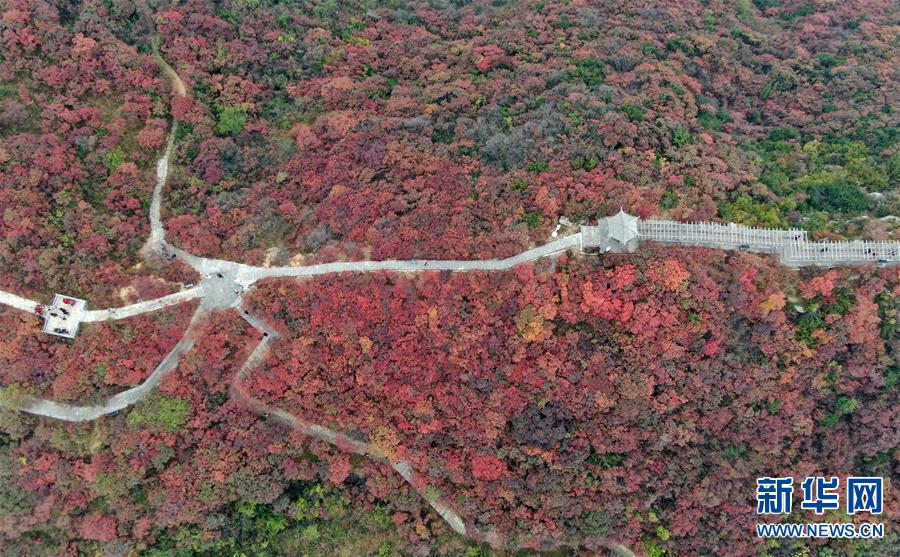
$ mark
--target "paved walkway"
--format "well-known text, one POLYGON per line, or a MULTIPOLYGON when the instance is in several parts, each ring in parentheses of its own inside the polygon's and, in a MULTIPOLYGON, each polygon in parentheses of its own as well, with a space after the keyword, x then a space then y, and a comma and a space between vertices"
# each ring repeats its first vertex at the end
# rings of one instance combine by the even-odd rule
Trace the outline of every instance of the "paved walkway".
POLYGON ((92 310, 84 312, 82 322, 93 322, 124 319, 130 317, 159 310, 169 306, 179 304, 193 299, 202 298, 204 294, 204 290, 201 286, 197 286, 158 298, 144 301, 122 307, 99 310, 92 310))
MULTIPOLYGON (((300 431, 305 435, 315 438, 342 449, 388 465, 400 474, 416 491, 421 492, 416 486, 415 474, 408 462, 401 460, 392 460, 380 451, 377 447, 321 425, 307 421, 275 407, 253 396, 241 384, 246 375, 264 361, 270 342, 278 337, 278 333, 262 320, 241 309, 242 315, 249 324, 265 334, 236 375, 230 386, 230 394, 233 399, 241 401, 259 415, 300 431)), ((462 518, 444 502, 439 499, 427 501, 439 513, 454 531, 462 535, 467 535, 467 530, 462 518)))
POLYGON ((21 311, 32 313, 36 313, 35 309, 39 304, 38 302, 24 298, 15 294, 3 291, 0 291, 0 304, 10 306, 21 311))
MULTIPOLYGON (((229 388, 231 398, 242 402, 252 411, 263 418, 299 431, 303 434, 369 459, 389 466, 403 478, 438 514, 454 532, 494 547, 503 547, 503 541, 493 528, 484 530, 466 522, 443 496, 430 497, 420 485, 427 485, 406 460, 390 458, 374 445, 289 413, 253 396, 242 384, 248 373, 263 363, 269 350, 269 343, 279 337, 277 331, 264 321, 238 306, 242 316, 251 326, 265 334, 235 376, 229 388)), ((597 540, 598 544, 602 545, 619 557, 635 557, 634 553, 623 545, 612 540, 597 540)), ((556 543, 556 547, 566 544, 556 543)))
POLYGON ((149 213, 151 231, 145 249, 151 249, 162 244, 164 240, 164 227, 162 222, 161 213, 162 193, 167 180, 169 163, 174 147, 175 134, 178 124, 177 120, 173 120, 167 140, 166 148, 163 155, 157 162, 157 180, 152 197, 149 213))
POLYGON ((33 414, 71 422, 81 422, 93 420, 113 412, 121 410, 136 403, 152 392, 166 374, 175 369, 182 354, 187 352, 194 346, 194 330, 196 325, 205 312, 201 306, 194 314, 182 338, 157 366, 148 378, 141 384, 112 396, 101 405, 83 406, 57 403, 49 400, 32 397, 27 397, 22 405, 15 409, 33 414))
MULTIPOLYGON (((165 151, 157 163, 157 179, 150 210, 151 231, 146 248, 164 254, 171 254, 187 263, 204 277, 200 286, 169 295, 119 308, 86 311, 84 321, 93 322, 128 318, 194 299, 203 299, 201 309, 212 310, 234 307, 239 304, 245 292, 261 279, 283 277, 309 277, 340 273, 451 271, 455 272, 502 271, 545 257, 552 257, 571 249, 606 243, 606 229, 601 227, 583 227, 582 231, 504 259, 466 260, 428 260, 344 261, 293 267, 264 267, 218 259, 199 257, 167 243, 161 215, 161 201, 174 144, 174 134, 177 122, 173 121, 165 151)), ((648 220, 643 231, 647 238, 661 242, 736 249, 735 243, 745 237, 724 238, 705 231, 724 228, 734 235, 733 228, 707 223, 686 224, 648 220), (680 231, 675 236, 670 230, 680 231)), ((63 405, 48 401, 34 401, 22 410, 51 418, 79 421, 100 416, 132 404, 149 391, 145 383, 113 397, 106 404, 88 408, 63 405)), ((805 234, 800 231, 766 231, 762 237, 767 241, 752 243, 753 250, 773 250, 775 241, 798 241, 787 238, 798 233, 807 246, 816 244, 805 242, 805 234)), ((33 314, 38 302, 0 290, 0 303, 33 314)), ((178 95, 184 91, 182 84, 178 89, 178 95)), ((161 369, 171 369, 163 363, 161 369)), ((156 373, 150 377, 156 380, 156 373)))
POLYGON ((694 247, 704 247, 735 251, 745 251, 775 254, 784 265, 795 267, 814 266, 827 267, 862 264, 900 265, 900 242, 894 241, 851 240, 843 241, 809 241, 805 229, 787 229, 756 228, 707 222, 694 222, 686 223, 666 220, 636 219, 641 241, 653 241, 661 244, 694 247))

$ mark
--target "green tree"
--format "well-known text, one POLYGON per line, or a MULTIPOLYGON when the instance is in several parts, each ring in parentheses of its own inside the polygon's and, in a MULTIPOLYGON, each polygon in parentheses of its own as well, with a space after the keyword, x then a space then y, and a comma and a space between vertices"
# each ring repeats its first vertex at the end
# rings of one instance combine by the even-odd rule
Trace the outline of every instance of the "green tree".
POLYGON ((688 130, 684 128, 679 126, 674 129, 672 139, 673 144, 677 147, 682 147, 692 142, 693 138, 691 134, 688 130))
POLYGON ((223 108, 219 113, 216 129, 216 133, 220 135, 235 135, 241 132, 247 124, 248 116, 246 110, 240 106, 231 106, 223 108))
POLYGON ((644 119, 646 113, 645 109, 639 106, 630 104, 624 104, 619 108, 625 116, 630 120, 634 122, 642 122, 644 119))
POLYGON ((603 63, 595 58, 587 57, 575 61, 576 70, 569 73, 569 79, 573 81, 581 81, 589 86, 597 86, 603 83, 605 76, 603 63))
POLYGON ((149 427, 155 429, 179 430, 187 420, 190 408, 186 400, 171 398, 160 395, 145 400, 138 404, 128 415, 127 422, 133 428, 149 427))
POLYGON ((868 202, 864 192, 857 186, 849 183, 835 181, 837 182, 821 182, 813 185, 808 189, 809 198, 808 203, 813 209, 831 212, 857 213, 867 210, 868 202))

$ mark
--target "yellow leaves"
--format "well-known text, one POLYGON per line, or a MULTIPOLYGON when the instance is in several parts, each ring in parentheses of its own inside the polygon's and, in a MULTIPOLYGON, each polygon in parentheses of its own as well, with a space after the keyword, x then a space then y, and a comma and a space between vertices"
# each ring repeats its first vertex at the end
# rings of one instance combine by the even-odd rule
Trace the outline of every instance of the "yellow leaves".
POLYGON ((767 299, 760 303, 759 308, 765 316, 773 311, 781 310, 786 304, 785 297, 781 292, 776 292, 769 295, 767 299))
POLYGON ((345 192, 350 191, 348 187, 342 184, 337 184, 331 188, 328 195, 329 198, 333 198, 338 197, 345 193, 345 192))
POLYGON ((784 385, 793 384, 796 378, 797 372, 797 367, 791 366, 783 370, 779 375, 779 383, 784 385))
POLYGON ((833 336, 828 333, 825 329, 818 329, 813 332, 811 336, 817 343, 817 345, 822 345, 830 343, 833 339, 833 336))
POLYGON ((0 389, 0 405, 8 409, 16 409, 21 407, 24 405, 29 394, 19 383, 14 383, 1 388, 0 389))
POLYGON ((351 91, 354 87, 354 83, 353 79, 347 76, 339 76, 330 80, 323 84, 323 89, 332 89, 338 91, 351 91))
POLYGON ((363 354, 367 356, 371 354, 373 346, 373 341, 366 336, 359 337, 360 348, 363 354))
POLYGON ((494 411, 487 411, 481 424, 486 438, 492 442, 497 442, 502 435, 506 427, 506 417, 499 413, 494 411))
POLYGON ((541 338, 544 328, 544 316, 535 309, 532 305, 528 305, 513 318, 518 332, 526 342, 533 342, 541 338))
POLYGON ((98 454, 105 445, 107 436, 107 420, 97 420, 95 423, 88 440, 87 447, 90 454, 98 454))
POLYGON ((320 117, 319 121, 323 123, 330 134, 340 137, 344 137, 353 129, 358 125, 358 117, 351 111, 342 111, 334 110, 320 117))
POLYGON ((598 409, 602 412, 606 412, 610 410, 615 407, 616 403, 614 399, 602 392, 597 392, 594 398, 594 401, 598 409))
POLYGON ((350 37, 346 42, 351 45, 356 46, 360 46, 367 47, 371 45, 371 40, 363 37, 359 37, 354 35, 354 36, 350 37))
POLYGON ((438 332, 440 323, 439 316, 439 312, 437 306, 430 305, 426 308, 424 314, 419 313, 416 317, 416 322, 417 326, 427 326, 429 331, 433 333, 438 332))
POLYGON ((811 418, 804 416, 794 421, 792 425, 792 429, 795 433, 799 435, 808 436, 812 434, 814 428, 814 424, 811 418))
POLYGON ((426 539, 430 538, 430 532, 427 526, 422 522, 420 521, 415 524, 415 530, 418 535, 423 538, 426 539))
POLYGON ((378 426, 371 435, 371 444, 376 451, 382 454, 391 461, 395 461, 397 457, 397 452, 400 445, 400 441, 397 435, 392 429, 385 426, 378 426))
POLYGON ((804 343, 800 343, 800 352, 801 356, 808 359, 815 355, 815 351, 804 343))

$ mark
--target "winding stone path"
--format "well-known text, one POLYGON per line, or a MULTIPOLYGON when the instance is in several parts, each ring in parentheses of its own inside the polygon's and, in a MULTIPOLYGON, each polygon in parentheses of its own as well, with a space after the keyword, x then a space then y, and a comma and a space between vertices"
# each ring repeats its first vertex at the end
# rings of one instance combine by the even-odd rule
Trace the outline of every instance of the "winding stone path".
MULTIPOLYGON (((464 520, 443 497, 431 497, 417 486, 425 483, 418 480, 418 475, 407 461, 390 458, 374 445, 318 424, 310 422, 271 405, 249 393, 241 383, 251 371, 264 362, 271 342, 279 337, 279 333, 264 321, 238 306, 241 316, 254 328, 264 335, 235 376, 229 388, 230 397, 245 404, 251 411, 264 418, 341 449, 389 466, 403 478, 438 514, 454 532, 494 547, 503 547, 503 541, 494 529, 482 530, 464 520)), ((637 557, 630 549, 616 541, 607 539, 596 541, 618 557, 637 557)), ((556 543, 555 547, 566 544, 556 543)))
POLYGON ((192 348, 194 344, 194 328, 204 313, 202 306, 194 314, 182 338, 156 367, 149 377, 141 384, 112 396, 100 405, 82 406, 58 403, 53 401, 31 397, 26 397, 23 403, 15 407, 16 410, 69 422, 81 422, 93 420, 133 405, 149 394, 160 382, 165 375, 176 368, 181 356, 192 348))

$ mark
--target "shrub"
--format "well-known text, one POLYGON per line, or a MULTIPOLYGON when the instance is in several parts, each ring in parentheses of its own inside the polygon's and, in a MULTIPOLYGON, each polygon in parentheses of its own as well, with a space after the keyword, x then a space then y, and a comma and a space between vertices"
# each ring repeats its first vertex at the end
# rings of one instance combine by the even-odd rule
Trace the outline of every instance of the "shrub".
POLYGON ((640 58, 627 54, 614 57, 609 60, 609 64, 618 72, 627 72, 633 70, 640 62, 640 58))
POLYGON ((104 164, 110 172, 114 171, 126 160, 126 156, 118 149, 114 149, 107 152, 104 160, 104 164))
POLYGON ((549 164, 545 161, 537 161, 530 163, 526 166, 526 170, 527 170, 533 173, 539 173, 548 170, 549 164))
POLYGON ((602 84, 605 78, 604 68, 604 64, 600 61, 594 58, 589 57, 574 61, 576 70, 568 74, 569 79, 575 81, 579 80, 590 86, 597 86, 602 84))
POLYGON ((824 68, 830 69, 842 65, 846 62, 845 58, 828 53, 819 53, 814 56, 824 68))
POLYGON ((600 510, 590 510, 582 513, 579 518, 579 530, 585 537, 605 537, 611 534, 615 525, 608 512, 600 510))
POLYGON ((626 459, 626 455, 623 453, 604 453, 602 454, 591 454, 587 460, 590 463, 600 467, 602 469, 608 469, 620 466, 626 459))
POLYGON ((642 122, 646 113, 646 109, 636 105, 628 104, 624 104, 619 108, 625 116, 630 120, 636 122, 642 122))
POLYGON ((767 82, 759 92, 759 97, 762 101, 768 99, 773 93, 783 91, 789 91, 796 87, 796 84, 792 78, 786 75, 777 74, 771 76, 767 82))
POLYGON ((660 201, 660 207, 663 209, 671 209, 678 205, 680 201, 678 194, 671 190, 667 190, 663 195, 660 201))
POLYGON ((712 112, 707 110, 700 110, 697 118, 699 124, 707 130, 716 131, 721 131, 724 124, 731 122, 731 117, 727 112, 721 111, 712 112))
POLYGON ((673 144, 677 147, 682 147, 692 142, 693 138, 690 132, 686 128, 682 127, 678 127, 673 130, 673 135, 672 140, 673 144))
POLYGON ((810 346, 814 344, 815 342, 812 336, 815 331, 824 327, 824 321, 817 311, 816 307, 810 307, 806 312, 799 315, 796 321, 796 338, 810 346))
POLYGON ((435 131, 432 135, 431 139, 433 143, 449 144, 453 142, 454 136, 452 132, 439 131, 435 131))
POLYGON ((781 0, 753 0, 753 4, 760 10, 765 10, 766 8, 778 6, 781 0))
POLYGON ((248 117, 246 111, 241 106, 230 106, 225 108, 220 111, 216 128, 216 133, 220 135, 235 135, 241 132, 247 124, 248 117))
POLYGON ((794 128, 789 128, 779 128, 770 132, 768 140, 774 142, 783 141, 800 138, 800 131, 794 128))
POLYGON ((570 166, 572 170, 583 170, 590 171, 594 169, 599 166, 600 160, 595 156, 586 159, 580 156, 575 158, 570 161, 570 166))
POLYGON ((193 132, 193 125, 187 122, 179 121, 176 128, 175 139, 177 141, 181 141, 188 136, 193 132))
POLYGON ((530 212, 526 212, 522 218, 522 222, 526 223, 529 228, 536 228, 540 222, 541 212, 532 211, 530 212))
POLYGON ((845 396, 841 396, 837 398, 836 409, 840 415, 844 415, 853 413, 859 406, 859 403, 856 399, 845 396))
POLYGON ((181 428, 187 420, 189 412, 189 406, 186 400, 171 398, 160 395, 151 399, 145 399, 128 414, 127 422, 133 429, 147 426, 156 429, 176 430, 181 428))
POLYGON ((888 368, 884 371, 885 383, 885 389, 890 390, 897 386, 900 382, 900 365, 894 364, 888 368))
POLYGON ((700 56, 702 53, 692 41, 689 37, 679 37, 681 38, 671 39, 666 42, 666 48, 670 51, 675 52, 679 51, 690 57, 700 56))
POLYGON ((814 209, 829 212, 859 213, 866 210, 868 206, 868 201, 863 191, 858 186, 844 182, 828 182, 815 184, 808 189, 809 196, 808 205, 814 209))

